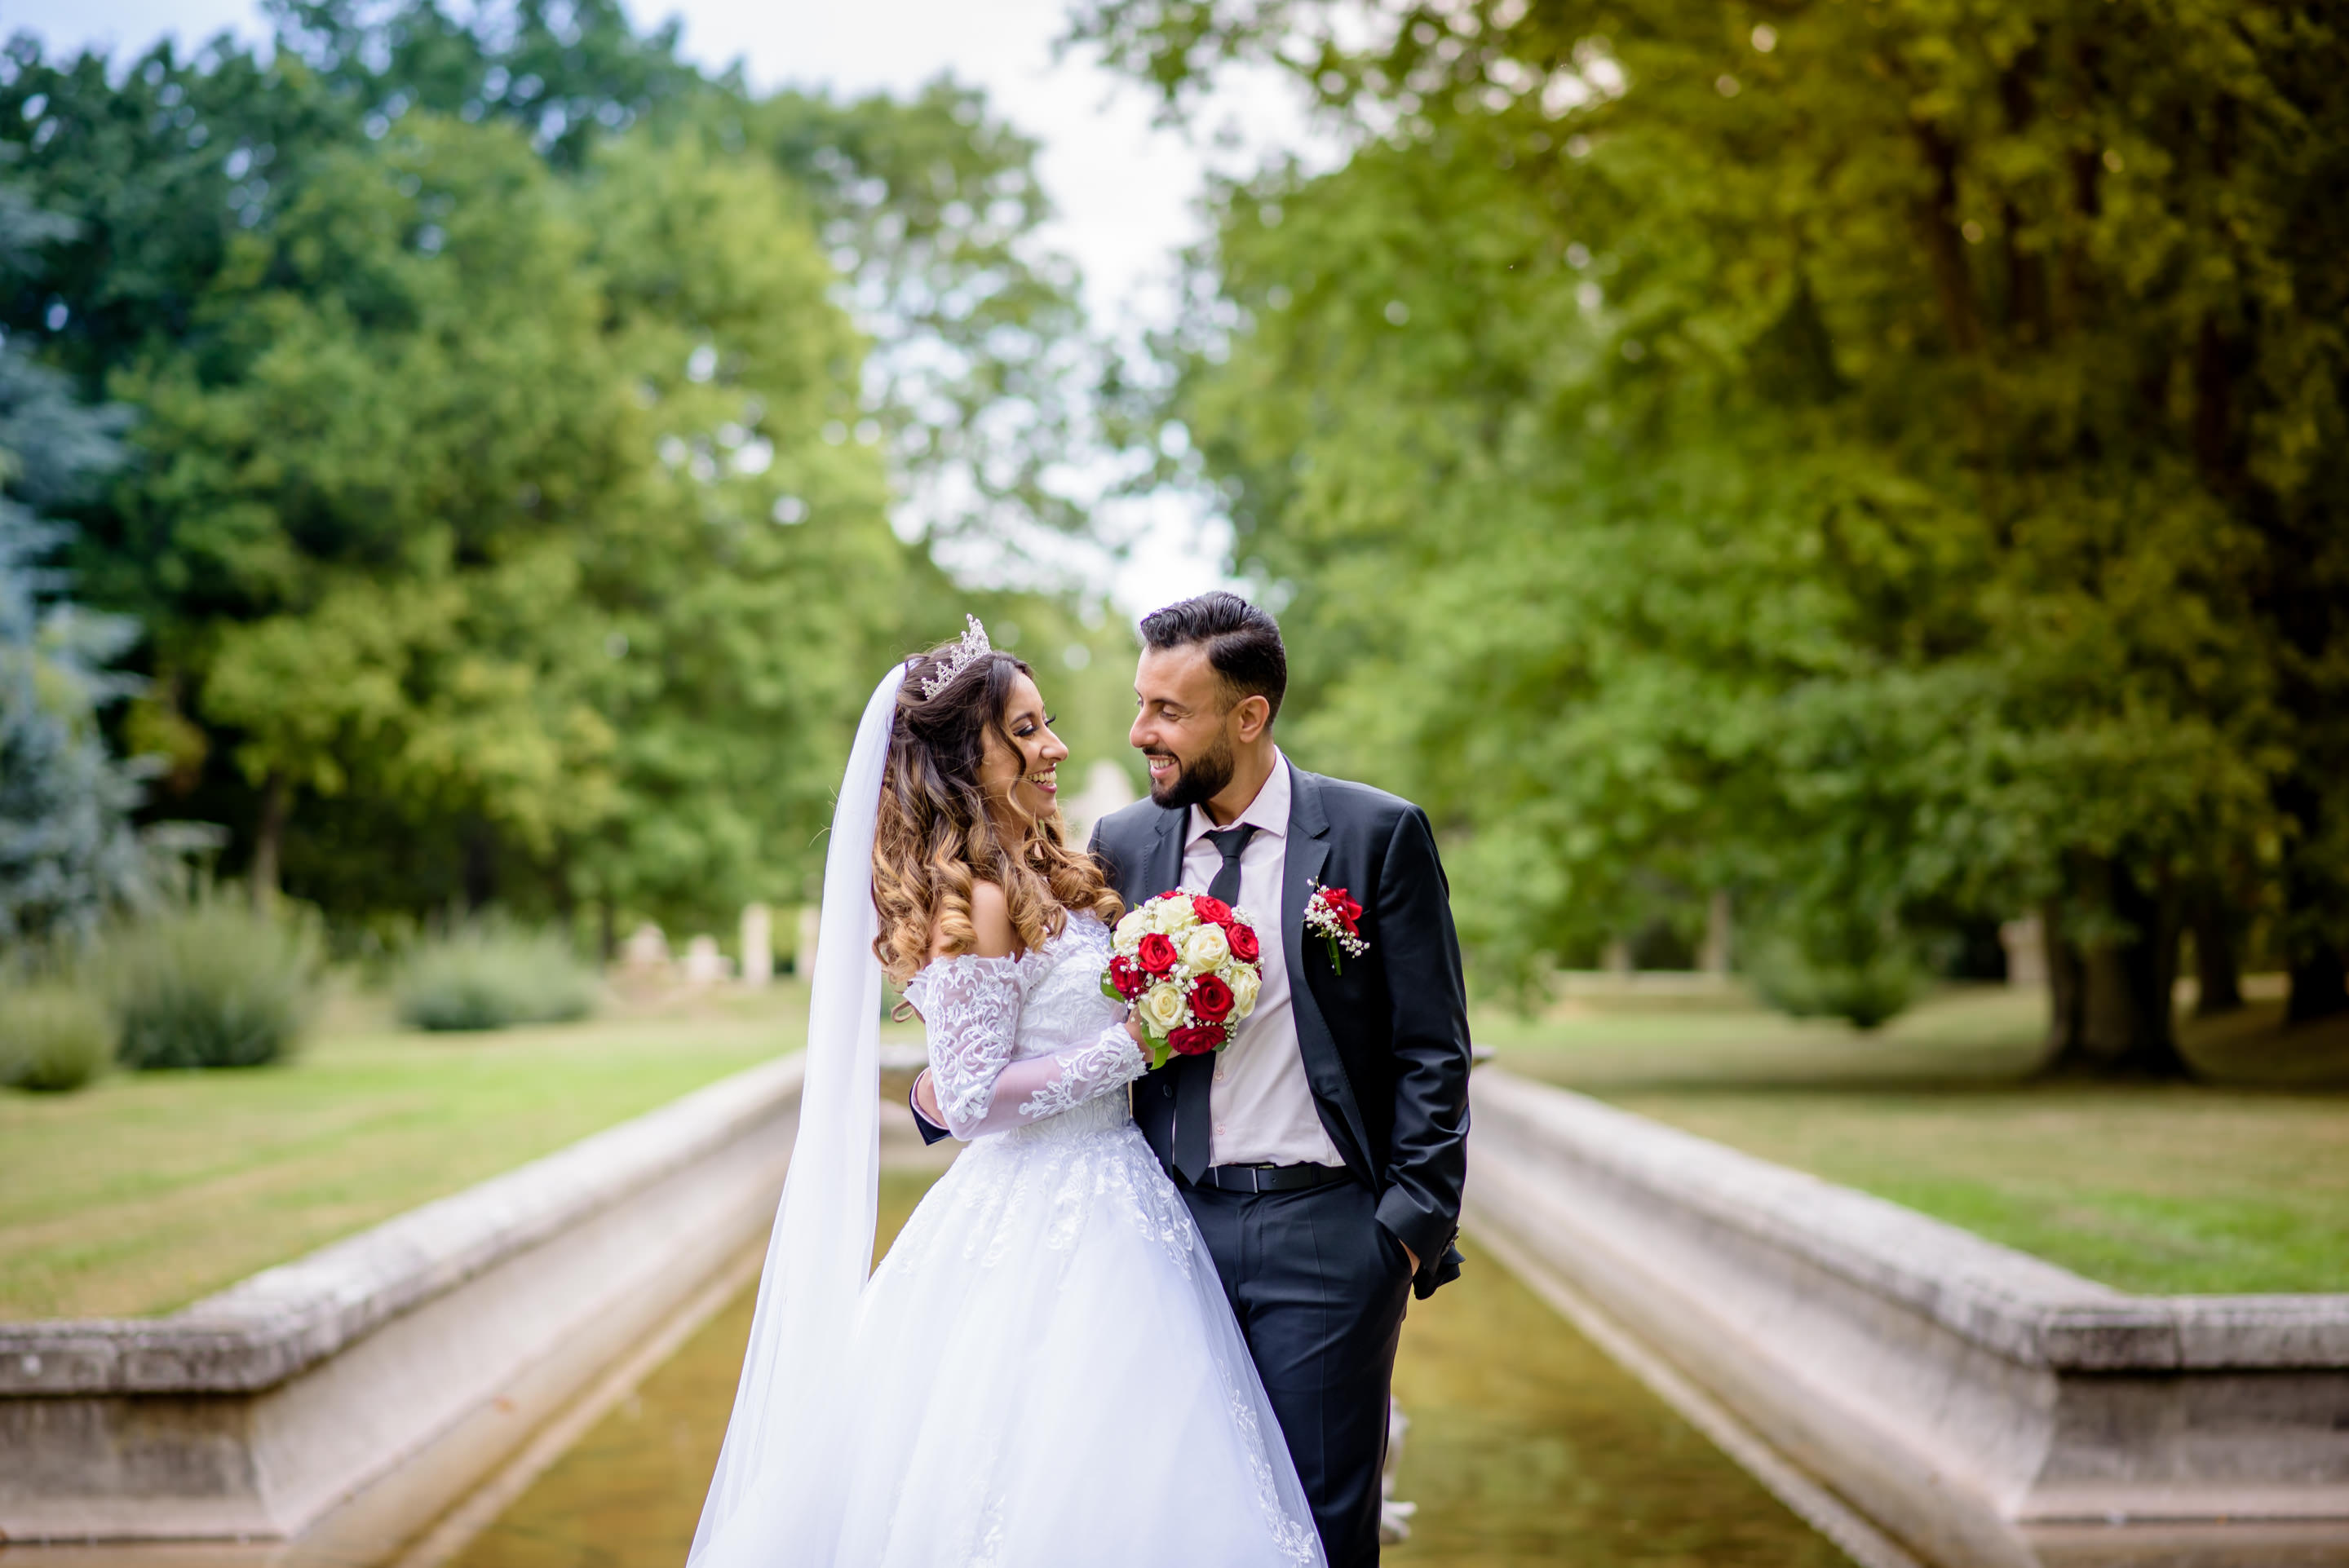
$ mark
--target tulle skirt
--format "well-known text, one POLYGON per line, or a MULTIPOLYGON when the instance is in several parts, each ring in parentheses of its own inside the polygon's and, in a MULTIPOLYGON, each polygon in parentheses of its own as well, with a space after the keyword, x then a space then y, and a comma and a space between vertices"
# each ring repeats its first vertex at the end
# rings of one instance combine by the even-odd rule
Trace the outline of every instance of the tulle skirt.
POLYGON ((1183 1202, 1130 1119, 1123 1096, 1107 1096, 1042 1123, 973 1141, 923 1199, 869 1282, 848 1344, 807 1350, 842 1357, 824 1409, 783 1413, 771 1466, 696 1568, 832 1564, 843 1568, 1300 1568, 1324 1561, 1308 1504, 1209 1257, 1183 1202))

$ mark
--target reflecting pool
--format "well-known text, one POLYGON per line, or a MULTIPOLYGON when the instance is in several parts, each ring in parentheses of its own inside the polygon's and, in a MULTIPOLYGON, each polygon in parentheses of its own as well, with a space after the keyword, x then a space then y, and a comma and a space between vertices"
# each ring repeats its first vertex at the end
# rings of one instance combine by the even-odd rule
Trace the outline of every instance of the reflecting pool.
MULTIPOLYGON (((1716 1568, 1831 1568, 1846 1560, 1485 1255, 1471 1246, 1464 1278, 1411 1310, 1395 1385, 1412 1425, 1400 1470, 1398 1494, 1419 1504, 1412 1541, 1383 1554, 1394 1568, 1500 1568, 1506 1564, 1716 1568)), ((746 1291, 589 1431, 454 1560, 460 1568, 681 1568, 730 1405, 755 1293, 746 1291)), ((884 1247, 934 1176, 927 1171, 884 1171, 879 1230, 884 1247)))

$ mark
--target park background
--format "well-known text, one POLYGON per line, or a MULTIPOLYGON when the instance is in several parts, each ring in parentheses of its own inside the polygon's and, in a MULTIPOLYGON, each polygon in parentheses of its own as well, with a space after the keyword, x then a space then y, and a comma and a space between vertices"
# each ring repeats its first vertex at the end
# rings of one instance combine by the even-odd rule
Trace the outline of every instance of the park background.
MULTIPOLYGON (((1038 669, 1077 760, 1123 769, 1134 614, 1216 581, 1275 607, 1291 643, 1290 755, 1423 803, 1443 839, 1479 1035, 1512 1068, 1915 1207, 2129 1291, 2341 1291, 2349 1253, 2349 463, 2343 397, 2349 356, 2349 46, 2321 9, 2165 0, 1328 5, 1272 0, 1006 9, 990 91, 949 72, 871 92, 793 74, 789 51, 730 65, 677 25, 595 3, 461 8, 329 0, 86 54, 87 17, 13 35, 0 88, 0 1315, 158 1314, 795 1046, 805 996, 787 976, 849 732, 875 670, 977 614, 1038 669), (765 904, 783 978, 760 988, 740 917, 765 904)), ((1478 1440, 1506 1377, 1437 1422, 1423 1498, 1507 1460, 1567 1396, 1478 1440)))

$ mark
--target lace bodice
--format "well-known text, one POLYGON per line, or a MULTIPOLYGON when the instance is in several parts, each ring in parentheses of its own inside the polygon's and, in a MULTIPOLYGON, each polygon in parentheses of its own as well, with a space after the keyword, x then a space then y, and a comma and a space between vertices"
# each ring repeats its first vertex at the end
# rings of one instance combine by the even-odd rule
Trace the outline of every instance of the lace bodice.
POLYGON ((1100 977, 1112 946, 1109 929, 1090 913, 1074 913, 1059 935, 1018 958, 962 955, 932 961, 915 975, 904 993, 925 1021, 932 1076, 941 1110, 951 1131, 965 1139, 1040 1123, 1083 1107, 1094 1107, 1082 1120, 1086 1126, 1112 1124, 1128 1119, 1123 1096, 1112 1094, 1140 1076, 1147 1064, 1123 1026, 1124 1009, 1100 994, 1100 977))

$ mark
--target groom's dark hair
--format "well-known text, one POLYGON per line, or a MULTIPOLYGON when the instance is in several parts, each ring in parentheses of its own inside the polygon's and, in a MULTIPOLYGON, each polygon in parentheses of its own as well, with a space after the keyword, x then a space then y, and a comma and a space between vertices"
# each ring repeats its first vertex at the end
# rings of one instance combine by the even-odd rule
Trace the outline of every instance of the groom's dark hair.
POLYGON ((1204 647, 1228 696, 1227 707, 1249 696, 1264 696, 1270 709, 1268 721, 1278 717, 1287 685, 1286 650, 1273 615, 1234 593, 1216 590, 1155 611, 1140 621, 1141 634, 1147 647, 1164 650, 1196 645, 1204 647))

